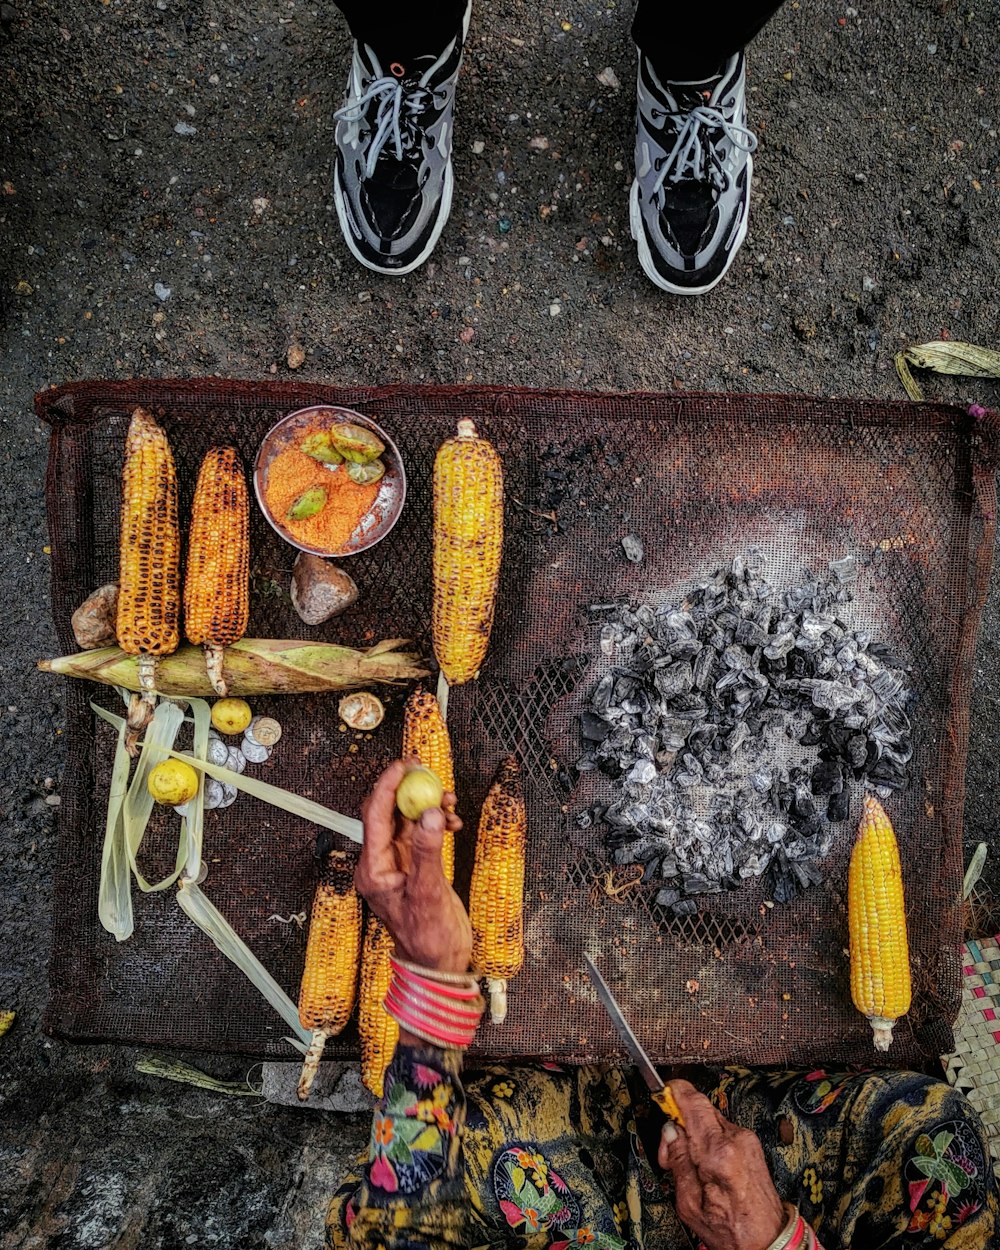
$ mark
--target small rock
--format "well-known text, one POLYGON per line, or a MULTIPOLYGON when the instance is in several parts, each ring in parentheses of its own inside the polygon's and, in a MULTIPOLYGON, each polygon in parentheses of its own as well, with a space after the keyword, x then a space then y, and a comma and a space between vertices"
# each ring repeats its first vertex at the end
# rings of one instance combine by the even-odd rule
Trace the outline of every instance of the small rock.
POLYGON ((471 148, 472 152, 477 155, 481 155, 484 151, 485 147, 485 142, 481 140, 477 140, 472 142, 471 148))
POLYGON ((621 84, 614 70, 610 67, 605 67, 597 76, 597 81, 608 88, 615 90, 619 90, 621 84))
POLYGON ((189 123, 184 121, 178 121, 174 127, 174 132, 183 136, 192 136, 197 134, 197 128, 189 123))
POLYGON ((875 290, 876 284, 875 280, 868 275, 864 275, 862 284, 864 292, 870 292, 875 290))
POLYGON ((164 302, 170 298, 171 294, 171 288, 160 282, 156 282, 154 285, 154 292, 158 299, 164 302))
POLYGON ((61 797, 56 794, 50 794, 45 796, 44 803, 50 806, 56 807, 61 805, 61 797))
POLYGON ((635 534, 629 534, 622 538, 621 543, 627 559, 633 563, 640 563, 644 556, 644 548, 640 539, 635 534))
POLYGON ((269 198, 262 196, 252 198, 252 209, 256 217, 262 217, 270 205, 269 198))
POLYGON ((310 625, 317 625, 343 612, 357 600, 359 592, 354 580, 341 569, 322 558, 302 551, 295 560, 290 591, 292 603, 303 622, 310 625))
POLYGON ((547 151, 550 145, 548 138, 541 136, 535 136, 528 141, 528 148, 533 151, 547 151))
POLYGON ((552 302, 548 308, 549 315, 554 318, 562 314, 562 308, 560 302, 552 302))
POLYGON ((459 336, 460 341, 465 344, 471 343, 475 335, 475 331, 473 327, 466 326, 460 331, 459 336))
POLYGON ((71 626, 78 646, 84 650, 95 649, 116 644, 116 621, 118 598, 118 584, 110 583, 102 586, 93 592, 74 612, 71 619, 71 626))
POLYGON ((295 370, 301 367, 306 358, 306 353, 302 346, 297 343, 294 343, 289 346, 287 353, 287 364, 290 369, 295 370))

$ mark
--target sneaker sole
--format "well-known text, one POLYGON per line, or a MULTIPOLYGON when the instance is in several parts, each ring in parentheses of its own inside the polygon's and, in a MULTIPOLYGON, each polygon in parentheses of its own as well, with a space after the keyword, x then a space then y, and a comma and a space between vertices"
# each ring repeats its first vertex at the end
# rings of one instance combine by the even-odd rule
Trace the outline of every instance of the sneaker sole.
MULTIPOLYGON (((334 202, 342 235, 351 253, 360 264, 371 271, 390 277, 402 277, 412 272, 425 262, 433 251, 450 216, 454 181, 452 162, 450 157, 445 173, 445 181, 439 208, 438 218, 426 246, 419 256, 404 267, 385 268, 372 261, 358 250, 350 226, 339 178, 339 170, 334 159, 334 202)), ((473 0, 468 0, 462 23, 462 51, 456 72, 457 77, 464 61, 464 50, 471 19, 473 0)))
MULTIPOLYGON (((723 269, 710 283, 700 287, 683 287, 671 283, 660 274, 653 261, 651 252, 643 227, 638 195, 638 180, 634 179, 630 190, 629 205, 630 232, 637 248, 639 263, 647 277, 659 288, 675 295, 694 296, 705 294, 714 288, 727 274, 745 239, 749 218, 749 211, 744 214, 723 269)), ((753 160, 751 155, 747 160, 748 186, 752 179, 753 169, 753 160)))

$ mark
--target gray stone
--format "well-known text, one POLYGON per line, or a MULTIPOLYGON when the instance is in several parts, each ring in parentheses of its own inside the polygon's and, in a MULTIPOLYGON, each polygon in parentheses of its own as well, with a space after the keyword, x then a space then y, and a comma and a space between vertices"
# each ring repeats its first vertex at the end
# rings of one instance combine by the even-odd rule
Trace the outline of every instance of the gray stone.
POLYGON ((303 622, 309 625, 317 625, 343 612, 357 600, 359 595, 358 587, 350 576, 344 571, 321 557, 301 552, 296 559, 293 569, 290 592, 293 605, 303 622))

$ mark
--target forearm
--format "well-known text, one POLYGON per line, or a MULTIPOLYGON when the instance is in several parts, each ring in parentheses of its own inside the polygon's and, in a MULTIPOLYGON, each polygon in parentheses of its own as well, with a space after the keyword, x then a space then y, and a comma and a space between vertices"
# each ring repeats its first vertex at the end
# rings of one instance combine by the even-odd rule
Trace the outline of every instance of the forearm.
POLYGON ((470 1245, 461 1136, 465 1120, 465 1098, 460 1079, 461 1052, 439 1050, 403 1033, 385 1077, 385 1095, 374 1113, 369 1156, 361 1184, 346 1210, 351 1245, 392 1250, 397 1246, 445 1250, 470 1245))

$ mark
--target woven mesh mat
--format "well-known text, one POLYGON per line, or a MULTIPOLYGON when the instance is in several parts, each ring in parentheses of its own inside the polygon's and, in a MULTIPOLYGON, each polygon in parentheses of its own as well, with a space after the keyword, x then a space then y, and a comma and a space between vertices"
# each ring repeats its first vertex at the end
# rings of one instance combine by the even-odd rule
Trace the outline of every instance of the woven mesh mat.
POLYGON ((962 948, 963 980, 961 1011, 955 1026, 955 1051, 947 1057, 947 1076, 950 1083, 957 1086, 968 1098, 979 1114, 988 1135, 996 1175, 1000 1178, 1000 934, 994 937, 968 941, 962 948))
MULTIPOLYGON (((429 650, 430 476, 434 450, 460 415, 471 416, 500 449, 507 471, 507 537, 497 619, 490 654, 479 681, 453 692, 450 715, 462 812, 471 828, 498 758, 514 749, 524 763, 530 808, 526 967, 511 987, 508 1023, 480 1031, 481 1053, 587 1060, 621 1053, 580 969, 585 948, 601 966, 656 1059, 757 1063, 873 1062, 869 1028, 849 1004, 843 895, 851 826, 839 825, 827 882, 790 905, 768 907, 761 883, 706 900, 696 917, 666 917, 640 889, 617 895, 598 830, 578 831, 572 815, 595 797, 568 770, 580 751, 575 715, 592 683, 598 647, 586 605, 612 597, 679 598, 692 583, 753 546, 762 549, 771 583, 781 588, 851 552, 862 569, 849 617, 908 656, 915 690, 913 784, 891 802, 905 865, 916 999, 888 1059, 903 1065, 950 1050, 961 980, 961 825, 971 660, 992 557, 996 424, 955 408, 769 396, 625 395, 430 387, 356 388, 206 381, 73 384, 38 396, 38 413, 53 426, 47 491, 53 558, 53 605, 61 643, 71 651, 70 613, 93 587, 116 576, 118 484, 127 415, 140 402, 160 415, 176 452, 185 516, 199 459, 213 441, 233 440, 249 466, 266 430, 284 413, 316 401, 354 406, 384 424, 401 448, 411 484, 407 508, 390 538, 349 564, 363 591, 359 604, 311 636, 351 643, 405 635, 429 650), (641 566, 626 562, 619 540, 631 531, 646 544, 641 566)), ((119 946, 97 926, 96 895, 112 736, 87 707, 95 693, 113 707, 114 693, 72 681, 67 692, 69 766, 63 783, 48 1027, 61 1036, 287 1055, 281 1022, 165 894, 136 898, 136 936, 119 946)), ((306 934, 270 918, 308 909, 314 880, 313 828, 245 797, 206 818, 207 892, 294 998, 306 934)), ((401 694, 371 743, 341 735, 332 699, 304 697, 254 701, 283 722, 285 735, 261 776, 352 813, 382 765, 400 749, 401 694)), ((303 637, 286 592, 293 555, 254 510, 252 636, 303 637)), ((467 887, 472 843, 460 846, 458 887, 467 887)), ((356 1053, 353 1025, 331 1048, 331 1055, 356 1053)))

